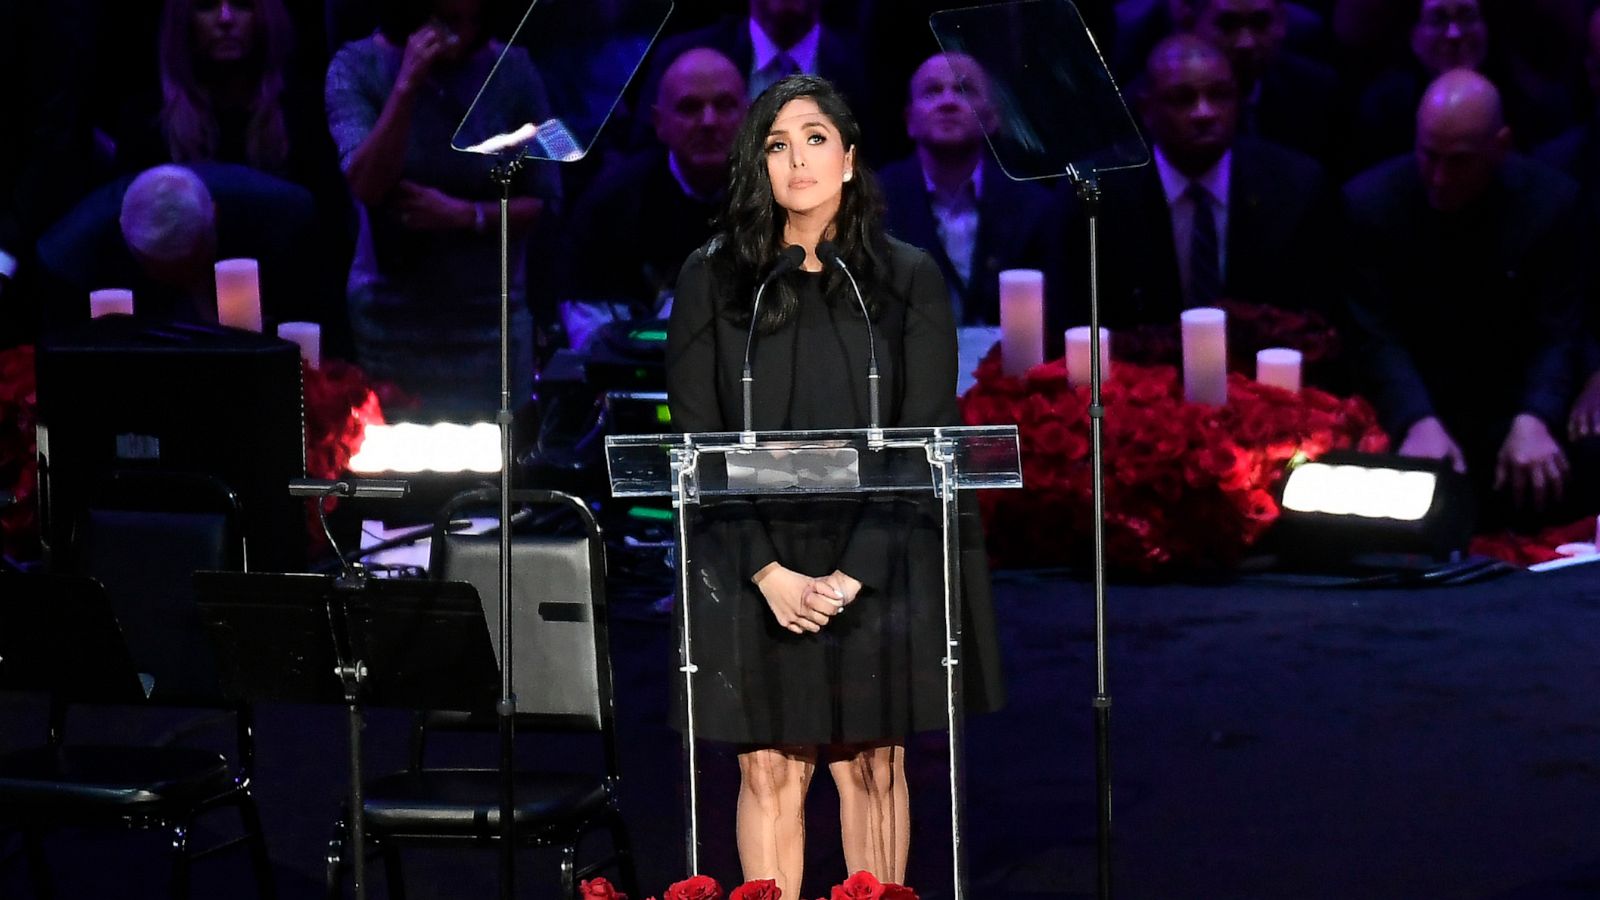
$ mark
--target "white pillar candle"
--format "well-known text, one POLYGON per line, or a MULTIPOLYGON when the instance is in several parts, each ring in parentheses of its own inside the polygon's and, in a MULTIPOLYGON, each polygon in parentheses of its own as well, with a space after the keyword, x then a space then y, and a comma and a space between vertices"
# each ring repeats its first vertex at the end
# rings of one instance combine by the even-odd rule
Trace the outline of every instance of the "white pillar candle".
MULTIPOLYGON (((1073 387, 1090 385, 1092 351, 1091 346, 1091 328, 1087 326, 1080 326, 1069 329, 1065 332, 1065 356, 1069 382, 1073 387)), ((1110 349, 1111 337, 1109 329, 1101 328, 1099 339, 1100 368, 1102 380, 1109 377, 1111 365, 1110 349)))
POLYGON ((259 269, 257 261, 252 259, 228 259, 219 261, 215 265, 218 320, 223 325, 258 332, 262 331, 262 320, 259 284, 259 269))
POLYGON ((119 288, 110 288, 91 291, 89 295, 91 319, 109 315, 132 315, 134 311, 134 298, 131 290, 119 288))
POLYGON ((279 338, 293 342, 299 346, 302 358, 312 369, 320 369, 320 324, 309 322, 285 322, 278 325, 277 332, 279 338))
POLYGON ((1296 350, 1284 348, 1270 348, 1259 351, 1257 355, 1257 381, 1262 384, 1281 388, 1293 392, 1299 392, 1301 385, 1302 354, 1296 350))
POLYGON ((1185 395, 1189 402, 1223 406, 1227 399, 1226 313, 1220 309, 1203 307, 1184 311, 1181 316, 1182 349, 1185 395))
POLYGON ((1044 308, 1044 277, 1042 271, 1017 269, 999 272, 999 288, 1003 371, 1008 375, 1020 376, 1030 368, 1043 362, 1044 308))

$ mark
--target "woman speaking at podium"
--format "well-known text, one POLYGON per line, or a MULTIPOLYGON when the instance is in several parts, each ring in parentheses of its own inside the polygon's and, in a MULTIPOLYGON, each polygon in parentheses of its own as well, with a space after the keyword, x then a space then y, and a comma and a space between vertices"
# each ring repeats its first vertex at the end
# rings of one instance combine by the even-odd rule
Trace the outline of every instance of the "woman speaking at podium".
MULTIPOLYGON (((696 666, 695 725, 699 737, 737 744, 741 779, 736 817, 738 849, 746 880, 775 878, 785 897, 800 897, 804 844, 804 797, 816 766, 825 765, 838 787, 843 851, 849 871, 868 870, 884 882, 903 883, 909 843, 909 808, 904 759, 908 735, 945 726, 942 522, 931 493, 725 499, 700 505, 686 554, 696 666)), ((748 344, 753 382, 752 426, 759 431, 866 428, 870 423, 868 313, 875 343, 884 427, 957 425, 955 332, 947 289, 931 256, 883 234, 881 194, 859 155, 860 126, 839 93, 824 79, 798 74, 779 81, 755 100, 734 144, 727 204, 716 236, 685 261, 670 321, 667 378, 673 426, 686 433, 744 430, 743 376, 748 344), (840 262, 860 284, 859 300, 840 262)), ((963 553, 965 626, 964 689, 969 712, 997 707, 1001 692, 981 534, 967 522, 972 541, 963 553)))

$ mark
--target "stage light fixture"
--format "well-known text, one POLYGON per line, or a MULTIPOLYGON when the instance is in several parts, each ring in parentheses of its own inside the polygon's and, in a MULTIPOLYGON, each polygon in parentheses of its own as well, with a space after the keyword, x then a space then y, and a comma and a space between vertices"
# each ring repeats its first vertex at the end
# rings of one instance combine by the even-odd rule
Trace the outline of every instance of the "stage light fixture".
POLYGON ((352 473, 416 473, 421 472, 494 474, 500 471, 499 429, 492 423, 461 424, 445 423, 426 425, 414 423, 398 423, 393 425, 370 425, 366 427, 361 448, 350 460, 348 467, 352 473))
POLYGON ((1365 554, 1393 555, 1420 554, 1442 559, 1465 547, 1473 531, 1474 505, 1469 484, 1444 461, 1339 451, 1311 460, 1300 457, 1292 461, 1280 500, 1281 512, 1276 538, 1284 556, 1323 561, 1350 560, 1365 554))

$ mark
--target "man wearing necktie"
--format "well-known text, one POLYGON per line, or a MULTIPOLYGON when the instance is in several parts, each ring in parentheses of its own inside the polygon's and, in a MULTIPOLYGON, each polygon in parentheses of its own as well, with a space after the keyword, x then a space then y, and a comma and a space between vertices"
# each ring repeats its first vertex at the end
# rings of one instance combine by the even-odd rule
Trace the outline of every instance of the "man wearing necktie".
POLYGON ((1233 163, 1232 149, 1238 124, 1239 90, 1222 54, 1192 38, 1175 38, 1158 46, 1148 65, 1149 89, 1142 107, 1154 144, 1153 160, 1169 210, 1185 308, 1211 305, 1223 297, 1226 268, 1226 244, 1219 236, 1226 234, 1233 163))
MULTIPOLYGON (((726 17, 706 27, 662 39, 650 53, 650 73, 642 86, 641 97, 655 97, 667 65, 693 47, 715 49, 733 61, 745 78, 750 100, 786 76, 803 73, 819 75, 833 82, 848 99, 867 132, 866 147, 881 147, 881 141, 871 132, 880 116, 865 77, 864 58, 853 35, 840 32, 822 23, 821 0, 748 0, 747 14, 726 17)), ((643 116, 635 125, 634 143, 641 146, 651 143, 643 116)))
MULTIPOLYGON (((1183 309, 1213 305, 1224 299, 1325 312, 1333 308, 1331 260, 1339 213, 1336 193, 1319 164, 1303 155, 1260 140, 1237 136, 1241 96, 1226 55, 1195 35, 1181 34, 1162 40, 1151 53, 1137 104, 1153 149, 1153 165, 1104 175, 1100 247, 1103 322, 1112 329, 1175 322, 1183 309)), ((1076 283, 1087 283, 1080 247, 1087 241, 1078 222, 1078 233, 1068 235, 1066 250, 1080 270, 1076 283)), ((1074 296, 1071 325, 1087 322, 1087 302, 1074 296)))

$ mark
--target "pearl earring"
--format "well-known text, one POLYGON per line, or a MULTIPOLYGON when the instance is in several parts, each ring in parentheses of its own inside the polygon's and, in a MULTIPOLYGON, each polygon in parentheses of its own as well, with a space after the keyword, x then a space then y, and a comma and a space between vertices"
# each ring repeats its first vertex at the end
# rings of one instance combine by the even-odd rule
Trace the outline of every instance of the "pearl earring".
POLYGON ((853 171, 847 171, 842 175, 842 180, 847 182, 851 180, 853 176, 853 171))

